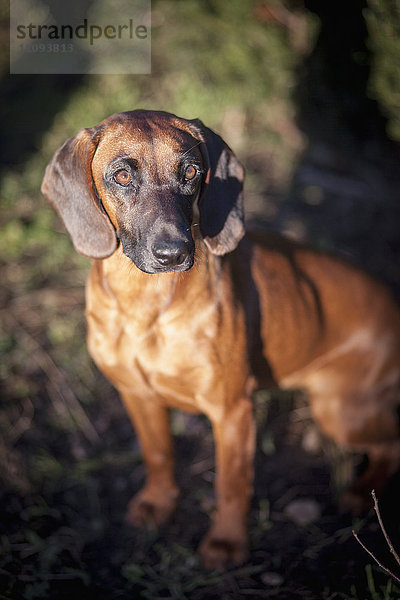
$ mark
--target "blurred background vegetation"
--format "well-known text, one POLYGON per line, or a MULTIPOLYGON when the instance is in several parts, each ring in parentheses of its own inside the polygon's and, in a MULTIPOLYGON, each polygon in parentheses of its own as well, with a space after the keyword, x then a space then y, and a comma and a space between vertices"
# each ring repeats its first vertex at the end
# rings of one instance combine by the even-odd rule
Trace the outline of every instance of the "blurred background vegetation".
MULTIPOLYGON (((224 576, 202 572, 194 552, 211 513, 212 441, 206 422, 176 414, 173 423, 178 445, 179 477, 184 492, 178 517, 166 532, 128 532, 122 522, 124 507, 143 479, 143 469, 134 435, 116 394, 93 365, 86 352, 83 289, 90 262, 76 254, 52 208, 48 206, 39 191, 44 169, 55 150, 82 127, 92 126, 114 112, 139 108, 166 110, 188 118, 198 117, 221 134, 247 167, 246 214, 249 221, 345 255, 381 277, 398 293, 400 289, 399 191, 400 91, 400 12, 398 0, 359 0, 331 2, 303 0, 152 0, 152 74, 139 76, 8 75, 8 13, 4 4, 0 9, 0 136, 0 253, 1 285, 0 378, 1 385, 0 430, 1 521, 0 598, 69 598, 73 592, 85 598, 215 598, 265 597, 266 592, 276 598, 398 598, 394 586, 372 568, 352 538, 350 524, 342 522, 330 506, 326 455, 308 441, 314 436, 307 409, 290 397, 265 394, 259 408, 261 458, 268 454, 270 467, 261 459, 251 524, 253 550, 251 563, 224 576), (306 531, 283 516, 286 504, 297 494, 317 498, 325 514, 306 531)), ((375 523, 371 519, 362 525, 373 546, 377 544, 375 523)))

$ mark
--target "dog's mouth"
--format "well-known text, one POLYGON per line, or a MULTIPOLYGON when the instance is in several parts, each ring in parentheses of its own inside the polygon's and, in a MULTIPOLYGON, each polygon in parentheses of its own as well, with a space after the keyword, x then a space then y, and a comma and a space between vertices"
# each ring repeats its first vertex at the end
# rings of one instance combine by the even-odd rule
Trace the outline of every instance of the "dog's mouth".
POLYGON ((176 272, 182 272, 187 271, 191 269, 194 263, 194 256, 190 261, 188 260, 183 263, 179 265, 171 266, 165 266, 159 265, 155 263, 151 264, 143 264, 138 261, 136 261, 131 258, 132 262, 143 272, 147 274, 167 273, 176 272))

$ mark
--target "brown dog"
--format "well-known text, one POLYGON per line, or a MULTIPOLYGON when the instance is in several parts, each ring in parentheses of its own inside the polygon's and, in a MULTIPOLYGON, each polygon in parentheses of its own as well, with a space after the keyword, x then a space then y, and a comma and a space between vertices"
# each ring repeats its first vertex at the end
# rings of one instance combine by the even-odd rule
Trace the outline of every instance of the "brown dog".
POLYGON ((308 392, 314 416, 323 431, 339 443, 368 453, 369 466, 343 498, 348 507, 357 511, 366 505, 372 488, 379 490, 400 465, 399 417, 400 387, 400 315, 386 290, 365 274, 339 261, 269 236, 257 241, 244 235, 242 201, 243 168, 222 139, 197 120, 189 121, 164 112, 135 111, 113 115, 97 126, 82 130, 59 149, 47 168, 41 190, 60 213, 78 251, 94 259, 87 286, 88 345, 95 362, 118 389, 138 433, 148 471, 147 483, 129 504, 129 518, 135 525, 164 522, 174 510, 178 493, 173 470, 173 454, 168 418, 168 407, 207 414, 212 424, 216 445, 217 477, 217 507, 211 529, 199 548, 207 567, 219 567, 243 561, 247 552, 246 516, 252 491, 255 428, 252 413, 251 393, 256 386, 304 387, 308 392), (198 200, 200 232, 192 218, 198 200))

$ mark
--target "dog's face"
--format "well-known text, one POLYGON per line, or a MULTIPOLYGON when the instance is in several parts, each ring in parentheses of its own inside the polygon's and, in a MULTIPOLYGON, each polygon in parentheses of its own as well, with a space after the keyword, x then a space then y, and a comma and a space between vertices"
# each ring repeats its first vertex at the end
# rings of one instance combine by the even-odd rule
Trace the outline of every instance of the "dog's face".
POLYGON ((123 251, 140 269, 148 273, 153 273, 174 270, 188 270, 194 263, 194 243, 191 232, 193 213, 193 206, 208 168, 199 149, 201 142, 195 138, 186 123, 178 119, 174 120, 159 115, 150 119, 144 114, 132 119, 118 120, 110 125, 106 140, 99 145, 92 161, 92 172, 95 185, 104 207, 114 226, 122 243, 123 251))
POLYGON ((61 215, 78 251, 93 258, 103 258, 113 253, 120 242, 124 253, 138 268, 147 273, 189 270, 194 262, 194 243, 191 230, 195 200, 199 199, 200 229, 206 243, 212 252, 221 255, 234 249, 243 234, 242 190, 243 170, 236 158, 220 137, 197 121, 188 121, 167 113, 147 111, 133 111, 112 116, 95 127, 83 130, 60 148, 47 168, 41 190, 53 203, 61 215))

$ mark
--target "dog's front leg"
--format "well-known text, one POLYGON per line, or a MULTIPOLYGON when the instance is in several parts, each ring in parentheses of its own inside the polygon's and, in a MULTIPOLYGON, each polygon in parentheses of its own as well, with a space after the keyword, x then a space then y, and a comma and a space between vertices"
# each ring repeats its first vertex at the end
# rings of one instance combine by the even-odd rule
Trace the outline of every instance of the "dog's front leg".
POLYGON ((216 466, 217 470, 216 485, 216 510, 210 530, 202 542, 199 550, 205 566, 209 568, 223 569, 230 564, 241 564, 246 558, 248 553, 247 518, 250 499, 252 494, 253 474, 253 464, 255 445, 255 426, 251 400, 247 397, 243 397, 216 417, 210 416, 213 428, 216 447, 216 466))
POLYGON ((168 410, 153 399, 141 399, 132 394, 126 393, 120 393, 136 430, 140 443, 147 470, 147 478, 144 486, 131 501, 128 508, 127 520, 135 526, 160 525, 166 521, 175 509, 176 501, 179 491, 175 481, 174 472, 174 460, 168 410))

